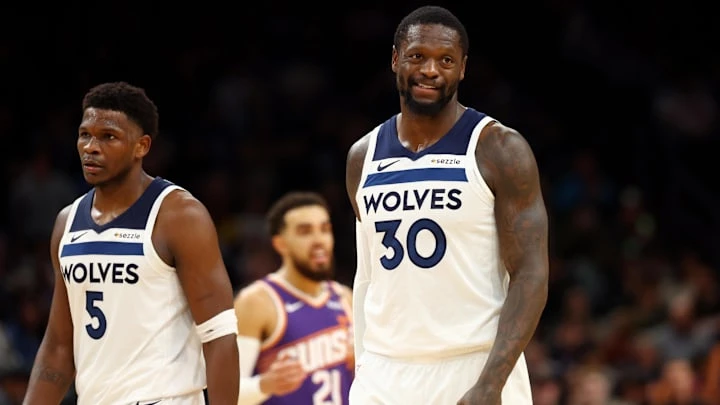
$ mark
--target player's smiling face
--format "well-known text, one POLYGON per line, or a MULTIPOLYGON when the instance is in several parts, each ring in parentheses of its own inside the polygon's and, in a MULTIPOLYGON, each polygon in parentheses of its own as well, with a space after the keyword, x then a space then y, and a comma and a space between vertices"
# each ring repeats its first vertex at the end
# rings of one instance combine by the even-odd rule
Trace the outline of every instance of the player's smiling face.
POLYGON ((119 111, 91 108, 85 110, 78 131, 77 147, 85 180, 92 185, 96 186, 105 184, 122 178, 129 172, 133 165, 143 158, 149 151, 151 140, 149 135, 145 135, 139 125, 129 119, 125 113, 119 111))
POLYGON ((464 77, 466 58, 463 53, 459 35, 454 29, 438 24, 410 25, 405 39, 401 44, 400 49, 393 48, 392 61, 392 69, 396 74, 397 87, 403 102, 412 112, 422 115, 437 115, 455 96, 460 82, 464 77))
POLYGON ((317 205, 311 205, 291 209, 284 215, 285 227, 278 237, 281 238, 281 242, 276 244, 280 253, 294 264, 295 269, 305 277, 317 281, 330 279, 334 276, 333 261, 334 238, 329 213, 324 207, 317 205))

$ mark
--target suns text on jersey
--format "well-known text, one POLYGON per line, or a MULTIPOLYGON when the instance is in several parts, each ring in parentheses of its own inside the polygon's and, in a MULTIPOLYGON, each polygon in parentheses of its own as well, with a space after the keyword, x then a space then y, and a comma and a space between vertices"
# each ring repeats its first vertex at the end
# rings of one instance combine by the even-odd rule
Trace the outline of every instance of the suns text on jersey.
POLYGON ((88 263, 80 262, 65 265, 62 270, 63 276, 67 282, 73 282, 78 284, 87 282, 92 283, 135 284, 140 280, 137 271, 138 267, 135 263, 112 262, 101 263, 99 262, 90 262, 88 263))
POLYGON ((379 192, 363 196, 364 200, 366 213, 377 212, 380 207, 388 212, 393 212, 399 210, 406 211, 419 210, 427 207, 432 210, 440 210, 444 209, 457 210, 462 206, 462 200, 459 198, 462 192, 458 189, 433 188, 431 189, 416 189, 412 190, 379 192))
POLYGON ((279 359, 288 358, 294 358, 298 360, 306 372, 311 372, 318 369, 329 367, 346 362, 348 357, 349 352, 348 329, 345 327, 337 327, 317 333, 316 333, 304 339, 294 342, 287 346, 280 349, 277 356, 279 359))

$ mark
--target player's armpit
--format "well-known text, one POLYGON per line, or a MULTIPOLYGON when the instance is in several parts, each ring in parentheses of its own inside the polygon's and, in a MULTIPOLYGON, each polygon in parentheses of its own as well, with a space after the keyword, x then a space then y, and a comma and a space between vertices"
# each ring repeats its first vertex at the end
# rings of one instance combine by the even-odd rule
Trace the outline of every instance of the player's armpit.
POLYGON ((52 233, 50 247, 51 260, 55 273, 55 284, 47 329, 35 359, 27 391, 23 404, 28 405, 58 404, 65 395, 74 377, 75 371, 73 351, 73 327, 65 284, 60 269, 58 252, 60 240, 64 230, 70 209, 69 205, 58 214, 52 233))
POLYGON ((236 324, 233 308, 233 290, 220 251, 216 228, 206 208, 186 191, 174 191, 165 198, 159 212, 155 232, 160 232, 152 238, 162 240, 172 256, 173 262, 196 324, 200 326, 229 310, 232 316, 227 318, 228 335, 218 336, 204 343, 203 348, 205 357, 209 400, 214 404, 229 404, 236 405, 239 388, 239 370, 238 349, 235 336, 236 324))
POLYGON ((477 148, 478 164, 484 177, 495 194, 495 214, 501 258, 510 276, 510 284, 507 298, 500 315, 498 335, 485 368, 482 378, 501 387, 534 333, 547 300, 548 276, 548 220, 540 185, 540 178, 535 158, 529 145, 519 133, 500 124, 494 124, 484 130, 477 148))
POLYGON ((364 163, 364 160, 367 152, 369 141, 369 135, 366 135, 354 143, 348 152, 346 162, 346 190, 357 219, 361 219, 355 198, 358 189, 364 163))

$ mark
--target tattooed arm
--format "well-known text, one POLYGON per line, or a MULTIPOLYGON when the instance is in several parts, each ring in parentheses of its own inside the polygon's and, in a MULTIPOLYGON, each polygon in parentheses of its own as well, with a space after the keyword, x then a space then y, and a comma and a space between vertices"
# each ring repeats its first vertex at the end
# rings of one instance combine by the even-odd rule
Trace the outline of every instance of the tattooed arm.
POLYGON ((501 392, 509 375, 534 333, 546 303, 548 286, 548 219, 542 195, 536 161, 529 145, 519 133, 496 122, 484 129, 476 151, 477 161, 484 178, 493 190, 495 197, 495 214, 501 258, 510 276, 508 293, 500 315, 497 337, 476 385, 461 402, 471 404, 499 404, 501 392))
POLYGON ((65 227, 70 207, 66 207, 58 214, 51 237, 50 251, 51 259, 55 273, 55 284, 48 324, 44 337, 37 354, 33 367, 26 395, 23 404, 28 405, 43 405, 48 404, 57 405, 62 401, 74 377, 75 369, 73 354, 73 327, 65 284, 61 272, 58 255, 59 243, 65 227))

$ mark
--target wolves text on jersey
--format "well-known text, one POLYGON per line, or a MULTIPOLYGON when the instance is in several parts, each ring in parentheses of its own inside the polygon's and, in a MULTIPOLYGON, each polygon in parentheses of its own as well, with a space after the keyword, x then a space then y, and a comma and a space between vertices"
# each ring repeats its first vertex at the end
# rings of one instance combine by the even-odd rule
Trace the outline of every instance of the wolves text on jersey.
POLYGON ((133 263, 111 262, 104 263, 94 262, 87 263, 79 262, 64 266, 62 270, 63 276, 67 282, 82 283, 86 282, 93 283, 135 284, 140 280, 137 272, 138 266, 133 263))
POLYGON ((434 189, 425 189, 405 190, 401 192, 396 191, 378 192, 363 196, 366 213, 376 212, 381 208, 388 212, 392 212, 398 210, 406 211, 419 210, 428 207, 433 210, 439 210, 443 209, 458 210, 462 205, 462 201, 460 198, 462 191, 458 189, 432 188, 434 189))

